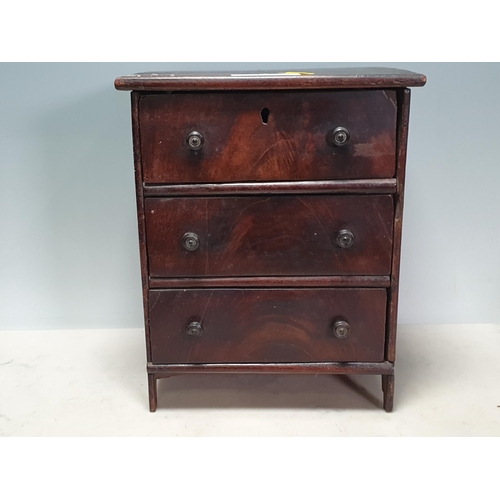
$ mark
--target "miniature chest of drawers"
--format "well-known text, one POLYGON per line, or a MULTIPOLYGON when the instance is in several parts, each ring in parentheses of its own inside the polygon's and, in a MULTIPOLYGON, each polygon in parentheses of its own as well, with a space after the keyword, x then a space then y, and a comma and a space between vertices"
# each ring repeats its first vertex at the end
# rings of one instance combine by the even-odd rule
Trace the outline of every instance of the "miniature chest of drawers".
POLYGON ((147 73, 116 78, 115 88, 132 91, 132 122, 145 322, 150 411, 157 410, 157 379, 185 373, 381 374, 385 410, 392 411, 394 395, 394 370, 404 182, 411 86, 424 86, 425 76, 406 71, 381 68, 351 68, 268 74, 182 73, 147 73))

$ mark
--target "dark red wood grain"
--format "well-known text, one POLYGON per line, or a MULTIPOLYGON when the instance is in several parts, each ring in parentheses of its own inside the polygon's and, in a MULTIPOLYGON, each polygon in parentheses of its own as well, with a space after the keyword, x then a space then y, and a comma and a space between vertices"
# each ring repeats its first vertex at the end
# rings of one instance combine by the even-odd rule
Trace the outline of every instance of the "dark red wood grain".
POLYGON ((149 72, 119 77, 115 81, 115 88, 119 90, 135 90, 164 91, 187 90, 191 91, 206 90, 254 90, 277 89, 287 90, 294 89, 382 88, 392 88, 418 86, 424 86, 427 80, 424 75, 400 69, 379 67, 321 68, 302 70, 291 67, 288 71, 297 71, 305 73, 300 75, 282 75, 284 70, 218 72, 214 71, 196 72, 149 72))
MULTIPOLYGON (((139 95, 135 92, 131 92, 131 99, 132 122, 133 140, 134 174, 135 181, 136 201, 140 260, 143 304, 145 333, 146 341, 146 351, 148 362, 151 358, 151 352, 149 336, 149 311, 148 302, 149 298, 148 289, 148 280, 149 276, 145 221, 144 210, 143 177, 143 172, 140 148, 140 125, 138 105, 139 101, 139 95)), ((149 379, 149 386, 151 387, 151 379, 149 379)))
POLYGON ((395 90, 369 90, 361 91, 248 92, 170 93, 144 95, 140 100, 141 148, 145 184, 256 181, 293 181, 331 179, 390 178, 394 176, 396 164, 396 131, 397 103, 395 90), (347 127, 351 136, 348 145, 340 147, 330 145, 327 138, 338 126, 347 127), (204 147, 198 151, 191 151, 186 144, 186 138, 194 130, 204 136, 204 147), (261 112, 264 107, 270 110, 267 124, 263 123, 261 112))
POLYGON ((152 277, 239 276, 389 275, 391 264, 393 211, 393 200, 390 195, 370 196, 305 196, 294 196, 146 199, 145 204, 149 272, 152 277), (182 244, 182 237, 187 231, 198 235, 201 244, 196 251, 187 251, 182 244), (337 233, 345 229, 351 231, 355 238, 353 247, 341 248, 336 242, 337 233))
POLYGON ((148 363, 147 367, 148 373, 155 374, 157 378, 167 378, 173 375, 191 373, 219 373, 223 374, 235 373, 246 374, 244 373, 275 374, 298 374, 302 375, 309 374, 366 374, 389 375, 394 374, 394 364, 386 361, 381 362, 335 362, 265 363, 225 363, 167 364, 158 364, 148 363))
POLYGON ((397 181, 394 177, 390 179, 376 179, 309 181, 283 182, 252 182, 230 183, 176 184, 144 185, 143 192, 145 197, 197 196, 209 196, 259 194, 386 194, 392 194, 396 192, 397 181))
POLYGON ((235 277, 213 278, 204 277, 196 278, 151 278, 149 281, 150 288, 201 288, 205 287, 209 288, 240 287, 251 288, 270 287, 274 288, 289 287, 361 287, 377 288, 389 287, 391 282, 390 276, 295 276, 291 277, 279 276, 275 276, 265 277, 260 276, 256 277, 235 277))
POLYGON ((150 290, 150 316, 153 363, 311 362, 382 362, 384 358, 385 317, 386 289, 360 289, 236 289, 150 290), (351 330, 346 338, 339 339, 332 334, 333 323, 338 320, 343 320, 349 323, 351 330), (186 329, 192 321, 200 322, 203 328, 202 336, 194 337, 187 334, 186 329))
POLYGON ((157 407, 157 379, 183 373, 238 373, 381 374, 385 411, 392 411, 394 399, 394 374, 403 206, 409 116, 410 86, 424 86, 426 76, 392 68, 312 69, 301 75, 205 73, 148 73, 116 78, 116 89, 131 90, 136 189, 151 411, 157 407), (338 125, 347 128, 352 136, 347 147, 334 147, 327 138, 338 125), (187 148, 186 135, 195 130, 203 135, 204 147, 195 153, 187 148), (344 228, 355 233, 354 247, 344 249, 337 245, 336 235, 344 228), (350 323, 351 332, 344 340, 333 336, 332 325, 341 319, 350 323), (191 253, 182 246, 182 236, 191 231, 199 237, 200 247, 191 253), (198 337, 188 336, 185 329, 193 321, 201 321, 204 333, 198 337), (268 121, 263 123, 261 109, 269 108, 268 121))

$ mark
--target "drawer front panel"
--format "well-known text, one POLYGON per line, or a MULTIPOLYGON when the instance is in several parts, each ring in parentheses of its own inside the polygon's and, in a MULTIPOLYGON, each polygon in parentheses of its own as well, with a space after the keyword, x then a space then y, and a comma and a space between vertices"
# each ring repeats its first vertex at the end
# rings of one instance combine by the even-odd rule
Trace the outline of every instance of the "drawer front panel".
MULTIPOLYGON (((139 108, 142 159, 145 183, 197 183, 210 182, 388 178, 395 175, 397 103, 395 90, 364 90, 358 91, 243 92, 174 93, 145 95, 141 98, 139 108), (333 134, 338 127, 346 128, 350 137, 341 145, 335 145, 333 134), (200 149, 189 148, 187 138, 193 131, 202 135, 190 145, 200 149)), ((337 143, 346 138, 341 135, 336 137, 337 143)))
POLYGON ((393 199, 390 195, 354 196, 303 195, 299 196, 269 196, 146 199, 145 204, 147 242, 150 276, 156 277, 253 276, 390 275, 392 244, 393 216, 393 199))
POLYGON ((386 291, 382 289, 202 289, 196 290, 161 290, 149 292, 150 316, 150 332, 153 363, 296 362, 381 362, 384 358, 386 291))

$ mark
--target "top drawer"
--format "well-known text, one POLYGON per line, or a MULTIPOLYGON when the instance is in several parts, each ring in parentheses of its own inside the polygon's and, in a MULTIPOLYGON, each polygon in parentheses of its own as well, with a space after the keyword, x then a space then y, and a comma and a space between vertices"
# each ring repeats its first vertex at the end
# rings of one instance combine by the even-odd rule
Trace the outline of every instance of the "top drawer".
POLYGON ((395 175, 397 103, 395 90, 340 91, 218 92, 148 94, 141 97, 139 107, 140 132, 144 182, 149 184, 257 181, 279 181, 337 179, 389 178, 395 175), (193 132, 199 133, 189 146, 188 139, 193 132), (349 138, 344 142, 346 129, 349 138))

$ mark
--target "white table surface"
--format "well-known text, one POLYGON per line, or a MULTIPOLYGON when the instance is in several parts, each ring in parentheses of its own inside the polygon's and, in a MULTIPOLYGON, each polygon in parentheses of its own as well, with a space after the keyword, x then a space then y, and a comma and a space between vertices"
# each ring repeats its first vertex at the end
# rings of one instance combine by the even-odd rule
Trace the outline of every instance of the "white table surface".
POLYGON ((234 375, 185 375, 159 381, 158 411, 149 413, 148 404, 144 332, 140 330, 0 331, 0 436, 500 436, 500 325, 479 325, 449 325, 399 326, 397 350, 395 410, 390 415, 380 408, 382 398, 380 376, 234 375))

